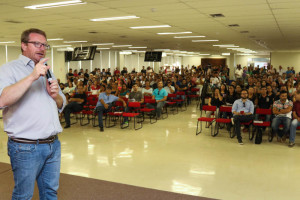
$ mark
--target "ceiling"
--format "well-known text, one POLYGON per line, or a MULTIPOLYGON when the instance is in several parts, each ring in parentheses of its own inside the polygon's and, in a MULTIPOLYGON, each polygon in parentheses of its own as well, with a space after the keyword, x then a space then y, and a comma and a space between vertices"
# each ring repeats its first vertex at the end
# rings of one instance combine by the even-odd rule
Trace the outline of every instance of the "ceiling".
MULTIPOLYGON (((0 6, 0 24, 1 28, 0 35, 0 42, 7 41, 16 41, 15 45, 20 45, 20 35, 23 30, 33 27, 46 31, 48 38, 63 38, 68 41, 72 40, 87 40, 84 46, 96 43, 114 43, 120 45, 147 46, 148 50, 153 49, 167 49, 215 54, 237 51, 211 46, 215 44, 232 44, 258 52, 283 51, 300 51, 300 0, 253 0, 249 1, 241 0, 128 0, 83 0, 88 4, 36 10, 24 9, 25 6, 62 1, 64 0, 1 0, 0 6), (156 35, 160 32, 184 32, 189 31, 193 32, 184 36, 201 35, 207 36, 204 38, 175 39, 173 35, 156 35), (104 22, 93 22, 88 20, 95 18, 123 16, 136 15, 140 19, 135 19, 104 22), (145 29, 129 29, 133 26, 164 25, 167 24, 173 27, 169 28, 145 29), (191 41, 198 39, 215 39, 220 41, 209 43, 205 42, 197 43, 191 41), (225 17, 213 18, 210 14, 222 13, 225 17), (238 27, 230 27, 229 24, 238 24, 238 27), (242 34, 241 31, 249 31, 242 34)), ((63 41, 48 42, 52 45, 63 44, 63 41)), ((78 47, 81 44, 73 44, 78 47)), ((112 50, 117 49, 109 46, 112 50)))

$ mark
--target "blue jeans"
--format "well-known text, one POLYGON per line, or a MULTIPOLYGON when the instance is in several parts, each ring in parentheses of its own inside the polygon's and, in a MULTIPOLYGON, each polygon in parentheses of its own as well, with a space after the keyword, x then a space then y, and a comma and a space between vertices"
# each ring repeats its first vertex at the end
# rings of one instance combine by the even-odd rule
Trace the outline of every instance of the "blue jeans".
POLYGON ((10 158, 14 179, 15 184, 12 196, 12 200, 30 200, 33 195, 35 182, 36 180, 39 190, 39 194, 40 200, 57 200, 57 192, 59 185, 60 170, 61 156, 61 145, 59 140, 57 138, 53 143, 47 144, 32 144, 16 143, 9 139, 7 147, 8 147, 8 154, 10 158))
POLYGON ((161 116, 162 110, 165 104, 165 101, 161 101, 163 102, 158 102, 157 105, 152 104, 148 103, 146 105, 147 108, 150 108, 155 109, 156 116, 159 118, 161 116))
POLYGON ((101 106, 96 107, 96 111, 98 114, 98 121, 100 129, 102 126, 103 128, 103 120, 102 116, 103 118, 103 113, 106 113, 110 111, 112 107, 112 104, 107 104, 109 105, 107 110, 106 108, 105 110, 105 107, 101 105, 101 106))
POLYGON ((287 134, 288 130, 290 129, 291 119, 287 117, 275 117, 272 122, 272 130, 277 134, 280 138, 287 134), (279 125, 282 125, 280 124, 284 125, 282 132, 279 128, 279 125))
POLYGON ((297 127, 300 126, 300 122, 296 119, 294 119, 291 124, 290 128, 290 132, 289 141, 294 143, 295 142, 296 132, 297 127))

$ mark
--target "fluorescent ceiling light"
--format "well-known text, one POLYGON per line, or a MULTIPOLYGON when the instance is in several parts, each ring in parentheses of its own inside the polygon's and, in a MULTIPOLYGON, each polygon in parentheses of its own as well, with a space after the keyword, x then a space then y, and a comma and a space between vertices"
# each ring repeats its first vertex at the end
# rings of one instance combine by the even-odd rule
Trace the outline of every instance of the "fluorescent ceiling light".
POLYGON ((64 43, 86 43, 88 41, 64 41, 64 43))
POLYGON ((176 36, 173 38, 201 38, 206 36, 176 36))
POLYGON ((55 38, 51 39, 47 39, 47 41, 59 41, 64 39, 62 38, 55 38))
POLYGON ((161 33, 156 33, 159 35, 167 35, 180 34, 190 34, 193 32, 163 32, 161 33))
POLYGON ((57 2, 53 3, 43 4, 28 6, 27 6, 23 8, 32 9, 41 9, 57 7, 67 6, 83 4, 86 4, 86 2, 82 2, 81 0, 73 0, 71 1, 67 1, 57 2))
POLYGON ((229 53, 222 53, 223 56, 229 56, 231 54, 229 53))
POLYGON ((144 26, 130 27, 132 29, 140 29, 155 28, 167 28, 172 26, 168 25, 155 25, 153 26, 144 26))
POLYGON ((98 44, 91 44, 94 45, 98 46, 105 45, 114 45, 114 43, 100 43, 98 44))
POLYGON ((210 56, 218 57, 221 55, 212 55, 210 56))
POLYGON ((152 51, 170 51, 170 49, 155 49, 152 51))
POLYGON ((111 48, 109 48, 97 48, 97 50, 107 50, 111 48))
POLYGON ((51 47, 54 47, 52 48, 59 47, 69 47, 73 45, 56 45, 51 47))
POLYGON ((147 51, 136 51, 136 53, 145 53, 147 51))
POLYGON ((15 41, 9 41, 5 42, 0 42, 0 44, 4 44, 15 43, 15 41))
POLYGON ((116 46, 111 46, 114 47, 131 47, 133 45, 114 45, 116 46))
POLYGON ((212 46, 216 46, 221 48, 230 47, 238 47, 240 46, 236 46, 233 44, 227 44, 223 45, 214 45, 212 46))
POLYGON ((220 40, 218 40, 192 40, 192 42, 216 42, 220 40))
POLYGON ((102 18, 94 19, 90 19, 90 21, 109 21, 118 20, 133 19, 139 18, 141 17, 133 16, 119 16, 121 17, 116 17, 102 18))
POLYGON ((144 49, 148 47, 146 47, 129 47, 127 48, 136 49, 134 48, 144 49))
POLYGON ((119 54, 124 55, 129 55, 133 53, 129 51, 124 51, 126 52, 122 51, 120 52, 119 53, 119 54))
POLYGON ((209 54, 198 54, 201 55, 211 55, 209 54))

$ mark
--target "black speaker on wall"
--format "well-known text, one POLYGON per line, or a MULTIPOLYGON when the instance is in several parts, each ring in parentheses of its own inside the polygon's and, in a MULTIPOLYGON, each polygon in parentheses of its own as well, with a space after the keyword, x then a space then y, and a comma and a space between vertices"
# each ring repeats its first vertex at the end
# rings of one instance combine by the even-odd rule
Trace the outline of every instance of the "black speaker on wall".
POLYGON ((65 51, 65 62, 67 62, 72 61, 72 53, 74 52, 70 51, 65 51))

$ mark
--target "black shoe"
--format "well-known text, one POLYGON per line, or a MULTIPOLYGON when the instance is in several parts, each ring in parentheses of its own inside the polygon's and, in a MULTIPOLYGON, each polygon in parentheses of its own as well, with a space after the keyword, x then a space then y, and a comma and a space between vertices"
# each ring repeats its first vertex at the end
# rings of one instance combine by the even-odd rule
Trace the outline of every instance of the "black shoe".
POLYGON ((243 143, 242 139, 238 139, 238 143, 241 145, 243 145, 243 143))
POLYGON ((100 132, 104 132, 104 128, 102 127, 100 127, 100 132))
POLYGON ((64 128, 66 129, 71 127, 70 126, 69 124, 68 124, 66 124, 64 128))

